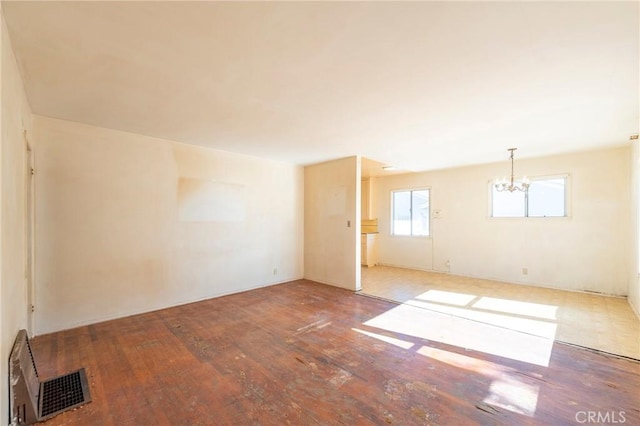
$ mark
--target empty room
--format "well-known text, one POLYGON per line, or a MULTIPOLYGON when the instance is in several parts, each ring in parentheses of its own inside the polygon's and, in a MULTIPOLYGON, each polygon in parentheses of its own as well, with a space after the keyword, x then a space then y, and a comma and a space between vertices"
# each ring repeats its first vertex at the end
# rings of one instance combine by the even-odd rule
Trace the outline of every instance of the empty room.
POLYGON ((636 2, 429 2, 1 1, 0 226, 0 424, 95 425, 505 425, 640 424, 640 4, 636 2))

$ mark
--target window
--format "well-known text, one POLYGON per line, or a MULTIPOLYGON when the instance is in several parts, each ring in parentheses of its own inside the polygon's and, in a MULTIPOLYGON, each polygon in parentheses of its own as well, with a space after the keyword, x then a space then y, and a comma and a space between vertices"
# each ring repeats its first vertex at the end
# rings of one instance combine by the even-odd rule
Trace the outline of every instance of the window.
POLYGON ((404 190, 392 192, 392 235, 417 236, 429 236, 429 219, 430 215, 429 198, 429 189, 421 189, 419 190, 404 190))
POLYGON ((557 177, 532 178, 530 182, 530 187, 526 193, 518 191, 512 192, 498 192, 491 183, 492 205, 492 217, 563 217, 567 216, 567 183, 568 176, 559 176, 557 177))

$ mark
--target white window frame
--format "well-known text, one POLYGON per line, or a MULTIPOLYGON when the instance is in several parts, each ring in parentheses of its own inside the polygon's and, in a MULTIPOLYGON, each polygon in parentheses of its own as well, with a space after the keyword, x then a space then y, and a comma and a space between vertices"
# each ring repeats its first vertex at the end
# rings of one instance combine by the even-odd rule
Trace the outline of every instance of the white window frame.
POLYGON ((532 182, 546 180, 561 179, 565 179, 564 210, 564 216, 528 216, 528 191, 525 195, 525 211, 524 216, 493 216, 493 191, 495 180, 489 181, 488 190, 488 217, 494 219, 566 219, 571 217, 571 212, 570 205, 571 207, 570 196, 571 192, 570 188, 571 184, 570 173, 564 173, 566 174, 549 175, 530 177, 528 181, 532 182))
POLYGON ((410 188, 406 188, 394 189, 390 191, 390 236, 400 238, 431 238, 432 233, 431 212, 431 187, 414 187, 410 188), (394 193, 399 192, 405 192, 424 191, 426 190, 428 194, 429 204, 427 215, 428 225, 428 235, 413 235, 413 229, 410 229, 412 233, 408 235, 404 234, 394 234, 394 193))

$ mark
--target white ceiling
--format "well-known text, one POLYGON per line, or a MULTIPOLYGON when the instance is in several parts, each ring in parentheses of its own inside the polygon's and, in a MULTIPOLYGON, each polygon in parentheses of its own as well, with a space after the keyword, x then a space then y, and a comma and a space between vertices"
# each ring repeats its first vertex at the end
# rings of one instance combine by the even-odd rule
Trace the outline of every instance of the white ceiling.
POLYGON ((470 3, 362 2, 4 2, 2 8, 34 113, 303 165, 358 154, 401 168, 418 171, 507 159, 507 147, 518 147, 518 158, 625 144, 639 128, 639 2, 474 2, 470 3))

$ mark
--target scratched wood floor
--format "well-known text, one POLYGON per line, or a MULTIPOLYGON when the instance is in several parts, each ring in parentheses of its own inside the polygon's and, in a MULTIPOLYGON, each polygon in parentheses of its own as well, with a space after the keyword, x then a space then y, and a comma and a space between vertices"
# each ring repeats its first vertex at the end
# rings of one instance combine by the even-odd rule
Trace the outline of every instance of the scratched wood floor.
POLYGON ((640 363, 555 342, 548 366, 540 366, 366 326, 365 322, 397 306, 392 302, 359 296, 345 290, 302 280, 38 337, 31 341, 41 378, 47 378, 82 367, 87 369, 93 401, 85 406, 50 419, 45 425, 227 425, 399 424, 480 425, 576 424, 592 412, 631 424, 640 424, 640 363))

